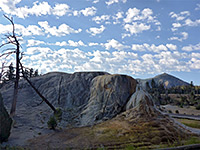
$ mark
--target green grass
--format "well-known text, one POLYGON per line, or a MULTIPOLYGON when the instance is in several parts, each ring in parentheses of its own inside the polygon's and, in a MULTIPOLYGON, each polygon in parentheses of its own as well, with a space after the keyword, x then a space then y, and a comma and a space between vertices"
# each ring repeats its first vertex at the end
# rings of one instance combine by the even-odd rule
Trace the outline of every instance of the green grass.
POLYGON ((200 138, 195 136, 192 136, 188 137, 188 138, 184 140, 176 141, 174 143, 170 143, 170 141, 168 144, 164 144, 156 145, 152 146, 153 149, 157 149, 160 148, 158 149, 163 148, 170 148, 180 146, 196 144, 200 144, 200 138))
POLYGON ((185 141, 185 145, 198 144, 200 144, 200 138, 196 137, 193 137, 189 138, 189 139, 185 141))
POLYGON ((187 126, 194 128, 200 129, 200 121, 198 120, 182 119, 178 119, 176 120, 187 126))

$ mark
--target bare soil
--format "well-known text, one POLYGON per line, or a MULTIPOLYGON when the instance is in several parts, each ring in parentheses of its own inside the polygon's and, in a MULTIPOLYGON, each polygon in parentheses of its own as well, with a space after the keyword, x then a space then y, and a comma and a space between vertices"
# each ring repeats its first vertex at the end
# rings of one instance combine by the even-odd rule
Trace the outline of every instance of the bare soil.
POLYGON ((184 114, 189 115, 200 116, 200 110, 197 110, 194 106, 190 106, 184 107, 183 108, 173 105, 167 104, 169 105, 162 105, 161 108, 167 112, 169 112, 171 109, 172 113, 176 113, 176 110, 178 110, 179 114, 184 114))

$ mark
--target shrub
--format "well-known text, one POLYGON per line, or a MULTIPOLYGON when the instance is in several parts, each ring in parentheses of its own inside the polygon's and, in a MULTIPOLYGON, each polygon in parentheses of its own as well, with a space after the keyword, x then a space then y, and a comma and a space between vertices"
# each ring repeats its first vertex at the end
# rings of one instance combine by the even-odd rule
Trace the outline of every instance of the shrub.
POLYGON ((49 128, 55 130, 55 129, 57 125, 57 121, 54 116, 51 116, 48 122, 47 123, 49 128))
POLYGON ((170 110, 167 112, 172 113, 172 111, 170 110))
POLYGON ((59 121, 61 121, 62 117, 62 110, 59 108, 57 108, 55 113, 54 114, 55 119, 59 121))
POLYGON ((179 114, 179 112, 180 111, 176 110, 175 113, 179 114))
POLYGON ((200 104, 195 107, 197 108, 195 109, 200 110, 200 104))

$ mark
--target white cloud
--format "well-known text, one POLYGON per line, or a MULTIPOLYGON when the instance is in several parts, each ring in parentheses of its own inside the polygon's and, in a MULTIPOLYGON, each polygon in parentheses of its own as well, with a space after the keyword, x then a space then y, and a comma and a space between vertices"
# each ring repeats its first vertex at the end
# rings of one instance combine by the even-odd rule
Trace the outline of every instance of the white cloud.
POLYGON ((196 5, 198 6, 194 9, 196 10, 200 10, 200 3, 196 5))
POLYGON ((91 42, 87 45, 92 46, 98 46, 100 44, 98 43, 91 42))
MULTIPOLYGON (((122 51, 101 51, 97 50, 95 51, 85 52, 77 48, 75 49, 64 49, 64 48, 54 51, 48 48, 44 47, 32 47, 27 50, 28 55, 25 55, 25 59, 23 59, 24 63, 35 68, 37 68, 44 73, 48 71, 55 71, 55 70, 71 72, 78 71, 104 71, 112 73, 122 73, 134 75, 143 74, 152 74, 169 71, 188 71, 191 69, 199 69, 199 58, 194 54, 190 55, 176 51, 162 51, 153 55, 148 53, 138 57, 138 54, 133 52, 129 52, 121 50, 122 51), (187 62, 183 60, 188 59, 189 57, 190 61, 187 62)), ((157 48, 159 49, 163 49, 165 45, 158 45, 157 48)), ((152 44, 148 46, 153 48, 152 44)))
POLYGON ((62 46, 60 47, 64 46, 68 46, 68 43, 65 41, 61 41, 63 42, 56 42, 55 44, 53 43, 49 43, 49 45, 53 45, 62 46))
POLYGON ((126 17, 124 20, 125 23, 130 23, 134 21, 142 20, 146 20, 145 19, 149 22, 159 22, 154 19, 156 18, 151 15, 153 15, 153 11, 151 9, 147 8, 146 8, 141 11, 139 9, 135 8, 129 8, 127 12, 126 13, 127 16, 126 17))
POLYGON ((85 16, 94 16, 96 13, 97 9, 96 8, 92 6, 93 7, 90 7, 86 8, 82 10, 81 9, 79 13, 81 13, 85 16))
POLYGON ((196 26, 200 25, 200 19, 193 21, 191 19, 187 19, 186 21, 185 19, 185 24, 183 25, 190 26, 196 26))
POLYGON ((170 53, 172 52, 168 51, 166 52, 162 52, 154 56, 154 59, 158 59, 158 63, 160 67, 161 67, 164 72, 165 70, 172 71, 189 71, 190 69, 185 61, 182 61, 182 60, 181 56, 182 58, 181 54, 178 59, 176 52, 170 53))
POLYGON ((180 34, 182 37, 181 38, 177 37, 172 37, 167 40, 177 40, 181 42, 184 40, 186 40, 188 37, 188 33, 186 32, 181 32, 180 34))
POLYGON ((76 42, 77 41, 69 40, 67 42, 65 41, 53 43, 49 43, 49 45, 53 45, 62 46, 68 46, 75 47, 86 46, 88 45, 85 45, 83 41, 80 40, 76 42))
POLYGON ((126 17, 124 20, 125 23, 129 23, 133 21, 134 19, 134 17, 138 16, 140 12, 140 10, 136 8, 129 8, 127 12, 126 13, 127 16, 126 17))
POLYGON ((45 43, 44 41, 35 40, 31 39, 32 40, 28 40, 27 48, 28 47, 33 46, 37 46, 42 44, 46 44, 45 43))
POLYGON ((62 25, 58 26, 58 29, 56 26, 50 27, 47 21, 42 21, 44 22, 38 22, 39 25, 44 29, 45 33, 55 36, 65 36, 72 33, 79 33, 83 30, 81 29, 76 30, 65 24, 60 24, 62 25))
POLYGON ((192 53, 190 54, 192 58, 200 58, 200 53, 192 53))
POLYGON ((68 40, 69 46, 77 47, 80 46, 87 46, 80 40, 77 42, 71 41, 73 40, 68 40))
POLYGON ((21 0, 1 0, 0 5, 1 10, 5 12, 7 14, 15 15, 19 17, 20 18, 25 18, 30 16, 28 15, 34 15, 39 16, 46 15, 50 15, 52 14, 58 16, 62 16, 69 12, 69 6, 66 4, 57 4, 53 7, 52 7, 47 3, 49 2, 37 2, 39 1, 34 2, 32 7, 25 6, 23 7, 16 7, 17 4, 21 2, 21 0))
POLYGON ((184 51, 189 51, 187 52, 194 51, 198 50, 199 52, 200 49, 200 43, 199 43, 195 45, 184 46, 182 49, 184 51))
POLYGON ((122 38, 124 38, 124 37, 139 33, 141 33, 146 30, 150 30, 150 29, 154 24, 156 27, 156 31, 160 31, 161 29, 160 25, 162 24, 157 20, 155 16, 153 16, 153 12, 150 8, 146 8, 142 10, 135 8, 129 8, 127 12, 126 13, 126 17, 122 20, 124 20, 124 29, 131 34, 122 34, 122 38))
POLYGON ((104 15, 100 16, 96 16, 93 18, 91 19, 94 21, 98 24, 99 24, 105 21, 110 19, 110 15, 104 15))
POLYGON ((111 17, 115 20, 113 23, 113 24, 117 24, 120 23, 119 19, 123 18, 123 16, 124 12, 120 11, 121 12, 118 12, 114 15, 116 16, 111 17))
POLYGON ((120 51, 124 49, 130 48, 130 46, 124 45, 120 43, 116 40, 114 39, 110 39, 112 40, 107 40, 107 43, 102 43, 101 45, 107 49, 108 50, 110 50, 112 48, 116 49, 120 51))
POLYGON ((178 21, 184 20, 187 16, 190 16, 190 12, 188 11, 182 11, 184 12, 180 12, 179 14, 173 13, 175 12, 170 12, 170 14, 168 14, 172 17, 170 18, 175 18, 177 22, 178 21))
POLYGON ((94 0, 93 3, 95 4, 99 2, 99 0, 94 0))
POLYGON ((66 4, 56 4, 52 11, 53 14, 57 16, 64 16, 66 13, 70 11, 69 8, 70 7, 66 4))
POLYGON ((98 51, 89 52, 88 55, 93 58, 81 65, 76 67, 76 71, 83 71, 88 70, 97 71, 101 70, 102 71, 106 71, 112 73, 124 73, 128 70, 129 72, 133 71, 129 69, 128 66, 127 62, 128 60, 133 61, 138 58, 138 55, 132 52, 118 51, 110 52, 106 51, 102 51, 96 50, 98 51))
POLYGON ((167 48, 169 48, 171 50, 177 50, 177 46, 173 44, 166 44, 167 48))
MULTIPOLYGON (((24 27, 24 26, 19 24, 15 24, 15 28, 16 34, 24 36, 39 35, 44 35, 43 31, 42 30, 42 29, 35 25, 29 25, 28 27, 24 27)), ((10 25, 6 25, 0 24, 0 34, 6 34, 11 32, 12 30, 12 26, 10 25)))
POLYGON ((45 58, 48 53, 52 53, 52 50, 50 48, 46 47, 30 47, 28 48, 27 49, 25 53, 26 54, 31 55, 35 54, 40 53, 43 55, 44 55, 45 58))
POLYGON ((151 26, 149 25, 145 25, 147 24, 134 22, 131 24, 125 24, 124 29, 132 34, 142 33, 143 31, 148 30, 149 30, 151 26))
POLYGON ((128 0, 110 0, 105 2, 108 6, 114 4, 115 3, 119 3, 120 1, 124 3, 128 2, 126 1, 128 0))
POLYGON ((192 58, 189 62, 190 67, 191 69, 195 69, 199 70, 200 68, 200 59, 194 58, 192 58))
POLYGON ((178 23, 173 23, 172 26, 174 26, 170 29, 173 31, 175 31, 179 28, 183 26, 182 24, 178 23))
POLYGON ((161 51, 176 50, 177 48, 177 46, 173 44, 168 44, 164 45, 162 44, 157 46, 153 44, 150 45, 146 43, 142 44, 132 44, 132 50, 137 51, 151 51, 156 53, 160 53, 161 51))
POLYGON ((105 26, 101 25, 100 28, 92 27, 86 30, 86 32, 90 33, 92 36, 97 36, 95 35, 100 34, 105 30, 105 26))

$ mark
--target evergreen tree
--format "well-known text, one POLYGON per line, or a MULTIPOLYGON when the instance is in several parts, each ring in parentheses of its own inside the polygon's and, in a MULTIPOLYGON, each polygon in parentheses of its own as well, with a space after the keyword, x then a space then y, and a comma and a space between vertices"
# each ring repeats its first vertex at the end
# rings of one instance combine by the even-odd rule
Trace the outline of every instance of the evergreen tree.
POLYGON ((15 74, 14 76, 15 69, 14 71, 13 63, 11 63, 9 67, 9 69, 6 76, 7 76, 8 80, 11 80, 15 79, 15 74))
POLYGON ((152 79, 151 84, 152 89, 156 88, 156 84, 154 80, 155 79, 152 79))
POLYGON ((35 77, 39 76, 38 69, 36 69, 34 73, 34 77, 35 77))
POLYGON ((29 74, 30 79, 32 76, 33 78, 33 72, 34 72, 33 68, 31 68, 29 74))

